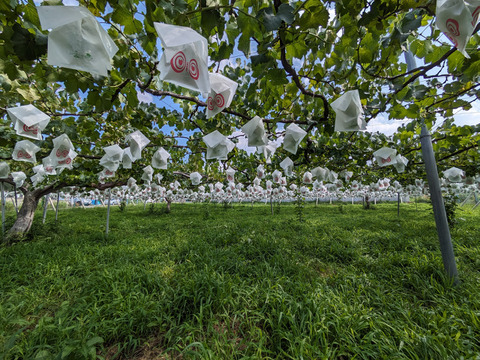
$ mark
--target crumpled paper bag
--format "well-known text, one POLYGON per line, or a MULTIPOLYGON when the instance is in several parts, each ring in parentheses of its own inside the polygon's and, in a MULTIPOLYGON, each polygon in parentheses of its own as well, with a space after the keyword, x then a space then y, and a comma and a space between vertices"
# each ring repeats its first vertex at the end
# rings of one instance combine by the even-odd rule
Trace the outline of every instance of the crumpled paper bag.
POLYGON ((154 22, 154 26, 161 40, 164 50, 161 58, 157 67, 160 72, 160 80, 184 87, 188 89, 206 94, 210 92, 211 88, 208 71, 208 43, 206 39, 191 28, 154 22))
POLYGON ((42 135, 41 133, 49 123, 50 117, 32 105, 26 105, 13 108, 8 108, 7 112, 12 120, 14 125, 14 128, 17 134, 18 135, 26 137, 37 140, 42 140, 42 135))
POLYGON ((335 131, 360 131, 366 129, 366 123, 363 117, 363 110, 358 90, 352 90, 345 93, 333 102, 331 103, 331 107, 333 108, 336 114, 335 127, 335 131))
POLYGON ((220 74, 216 73, 210 73, 209 76, 211 89, 207 99, 207 108, 206 115, 207 119, 212 117, 219 113, 224 109, 228 107, 231 103, 235 94, 238 84, 234 81, 220 74))
POLYGON ((73 69, 85 71, 95 75, 107 76, 112 67, 111 60, 118 50, 118 48, 105 30, 96 19, 93 14, 84 7, 74 6, 39 6, 37 9, 42 29, 53 29, 48 36, 48 64, 73 69))

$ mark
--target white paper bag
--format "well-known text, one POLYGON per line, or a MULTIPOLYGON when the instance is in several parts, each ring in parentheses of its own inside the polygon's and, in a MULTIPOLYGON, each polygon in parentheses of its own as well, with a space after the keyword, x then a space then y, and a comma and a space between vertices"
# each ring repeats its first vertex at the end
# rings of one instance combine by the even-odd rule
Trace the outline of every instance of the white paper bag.
POLYGON ((286 129, 285 136, 283 142, 283 148, 287 151, 296 154, 299 145, 302 140, 308 133, 305 131, 296 124, 292 123, 286 129))
POLYGON ((478 19, 478 9, 474 1, 470 1, 470 8, 465 4, 464 0, 437 0, 436 9, 436 25, 450 40, 454 45, 465 57, 470 58, 465 49, 472 34, 478 19))
POLYGON ((280 167, 284 170, 285 175, 289 177, 293 175, 293 170, 294 164, 292 160, 288 157, 287 157, 280 163, 280 167))
POLYGON ((52 151, 49 156, 54 162, 56 168, 64 168, 73 169, 73 161, 78 154, 72 149, 74 148, 69 138, 66 134, 62 134, 53 140, 54 147, 52 151))
POLYGON ((208 71, 208 43, 205 38, 192 29, 186 27, 154 22, 154 26, 161 40, 164 50, 161 58, 157 67, 160 72, 160 80, 164 81, 206 94, 210 92, 211 88, 208 71))
POLYGON ((7 162, 0 162, 0 179, 6 179, 9 177, 10 169, 10 168, 7 162))
POLYGON ((118 50, 116 45, 96 19, 86 8, 74 6, 39 6, 37 9, 41 24, 43 30, 52 29, 48 37, 48 64, 73 69, 86 71, 96 75, 107 76, 107 71, 111 69, 111 60, 118 50))
POLYGON ((99 179, 101 179, 110 178, 115 176, 115 171, 109 170, 108 168, 104 168, 99 174, 99 179))
POLYGON ((36 153, 41 149, 29 140, 23 140, 18 142, 17 142, 14 148, 12 155, 13 160, 29 162, 33 164, 36 163, 36 153))
POLYGON ((197 172, 194 172, 190 174, 190 179, 192 183, 192 185, 199 185, 201 182, 202 175, 197 172))
POLYGON ((453 167, 443 172, 444 177, 450 182, 453 183, 459 183, 464 181, 465 179, 465 172, 459 168, 453 167))
POLYGON ((234 180, 235 173, 236 171, 230 167, 226 170, 227 180, 227 181, 231 182, 235 181, 234 180))
POLYGON ((327 181, 328 179, 329 170, 325 168, 319 167, 317 167, 313 169, 312 168, 311 172, 313 176, 314 177, 319 181, 327 181))
POLYGON ((307 172, 304 173, 303 178, 303 183, 307 184, 311 184, 313 182, 313 178, 312 173, 311 173, 307 171, 307 172))
POLYGON ((32 105, 27 105, 13 108, 8 108, 7 112, 12 120, 14 125, 14 128, 17 134, 18 135, 26 137, 37 140, 42 140, 42 136, 41 131, 43 131, 48 124, 50 117, 32 105))
POLYGON ((396 162, 396 156, 397 150, 386 147, 384 147, 372 153, 374 156, 376 161, 380 167, 383 167, 395 164, 396 162))
POLYGON ((140 159, 142 150, 150 143, 150 140, 140 131, 138 130, 128 135, 127 136, 125 140, 129 143, 130 151, 131 155, 134 160, 134 161, 140 159))
POLYGON ((263 146, 268 144, 268 139, 265 132, 263 121, 260 117, 256 116, 245 124, 241 129, 246 135, 248 140, 248 146, 252 147, 255 146, 263 146))
POLYGON ((207 119, 212 117, 219 113, 224 109, 228 107, 231 103, 235 94, 238 84, 234 81, 220 74, 214 73, 209 73, 209 77, 211 89, 207 99, 207 108, 206 115, 207 119))
POLYGON ((202 138, 207 146, 207 154, 206 158, 209 159, 227 160, 227 155, 235 146, 235 144, 217 130, 207 135, 202 138))
POLYGON ((124 149, 124 150, 122 158, 122 165, 124 169, 130 169, 132 168, 132 164, 135 160, 132 155, 130 149, 130 147, 128 147, 124 149))
POLYGON ((170 154, 162 147, 160 147, 153 155, 151 164, 153 168, 160 169, 167 169, 168 163, 168 158, 170 158, 170 154))
POLYGON ((24 182, 27 177, 25 173, 21 171, 17 172, 12 172, 11 174, 14 182, 17 188, 22 186, 24 182))
POLYGON ((141 178, 143 181, 149 184, 152 180, 154 171, 153 168, 149 165, 144 168, 143 169, 143 174, 141 178))
POLYGON ((277 144, 275 142, 271 141, 269 141, 268 145, 264 146, 258 146, 257 149, 257 154, 263 154, 266 160, 266 163, 269 164, 271 163, 271 159, 277 148, 277 144))
POLYGON ((395 159, 395 163, 393 165, 396 169, 398 173, 403 173, 405 170, 405 168, 408 163, 408 159, 399 154, 398 154, 395 159))
POLYGON ((155 177, 156 181, 159 183, 162 181, 163 177, 163 175, 161 174, 156 174, 155 177))
POLYGON ((43 168, 45 172, 46 175, 56 175, 57 173, 55 169, 56 163, 54 159, 53 160, 51 156, 48 156, 42 159, 43 168))
POLYGON ((335 131, 360 131, 366 129, 366 123, 363 117, 363 110, 358 90, 352 90, 345 93, 333 102, 331 103, 331 107, 333 108, 336 114, 335 127, 335 131))
POLYGON ((124 150, 118 145, 116 144, 111 146, 105 147, 102 149, 105 151, 105 155, 101 158, 99 163, 105 168, 109 170, 111 172, 116 172, 119 166, 122 159, 124 150))
POLYGON ((276 171, 273 171, 272 175, 272 179, 275 184, 280 184, 282 176, 282 173, 278 170, 274 170, 276 171))

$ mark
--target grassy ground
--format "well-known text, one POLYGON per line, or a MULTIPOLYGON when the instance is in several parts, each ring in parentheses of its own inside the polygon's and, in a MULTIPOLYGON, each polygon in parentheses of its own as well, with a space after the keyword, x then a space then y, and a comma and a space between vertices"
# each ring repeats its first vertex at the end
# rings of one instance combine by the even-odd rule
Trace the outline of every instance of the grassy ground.
POLYGON ((352 359, 478 359, 480 355, 480 254, 479 231, 480 207, 472 212, 470 205, 457 211, 458 224, 452 233, 462 283, 456 287, 445 278, 432 214, 428 204, 402 204, 400 219, 395 204, 378 204, 375 210, 364 211, 360 205, 308 205, 300 212, 305 222, 300 222, 294 204, 275 206, 273 216, 268 205, 235 205, 231 208, 210 204, 173 204, 171 214, 164 213, 164 206, 129 206, 124 212, 112 207, 109 238, 104 237, 106 208, 60 210, 58 224, 54 224, 54 211, 49 211, 46 224, 42 226, 40 210, 33 226, 31 241, 0 248, 0 359, 93 359, 97 357, 109 359, 352 359))

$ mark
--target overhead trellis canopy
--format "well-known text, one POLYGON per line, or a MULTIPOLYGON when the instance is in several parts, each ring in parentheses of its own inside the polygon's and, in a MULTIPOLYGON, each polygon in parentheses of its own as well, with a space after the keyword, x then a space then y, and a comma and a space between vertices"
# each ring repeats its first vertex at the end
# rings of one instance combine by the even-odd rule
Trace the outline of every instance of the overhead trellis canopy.
POLYGON ((99 185, 97 180, 113 184, 125 183, 131 177, 148 182, 178 179, 200 181, 225 181, 227 168, 234 170, 237 182, 253 183, 257 167, 262 164, 268 177, 275 171, 313 184, 307 172, 325 181, 335 181, 337 173, 348 171, 355 180, 400 176, 400 180, 413 179, 423 174, 418 135, 419 124, 438 125, 432 139, 442 171, 455 165, 474 178, 478 172, 478 127, 460 127, 453 124, 453 114, 478 104, 478 3, 472 0, 438 1, 375 1, 368 3, 358 0, 265 1, 261 2, 217 0, 204 2, 132 0, 127 4, 117 0, 79 1, 79 7, 65 7, 58 1, 45 1, 37 6, 25 0, 13 0, 0 5, 2 32, 0 58, 0 105, 3 115, 0 157, 8 163, 12 172, 24 171, 40 189, 56 181, 63 184, 99 185), (411 120, 390 137, 369 132, 367 126, 378 119, 392 123, 396 120, 411 120), (26 108, 32 112, 27 119, 15 113, 26 108), (389 147, 393 152, 385 157, 375 153, 389 147))

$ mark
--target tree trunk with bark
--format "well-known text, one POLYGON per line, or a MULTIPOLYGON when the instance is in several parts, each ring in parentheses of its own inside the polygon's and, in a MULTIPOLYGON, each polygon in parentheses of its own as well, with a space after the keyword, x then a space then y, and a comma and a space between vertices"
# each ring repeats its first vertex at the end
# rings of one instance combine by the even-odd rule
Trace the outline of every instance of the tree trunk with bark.
POLYGON ((14 224, 8 232, 5 239, 6 243, 10 243, 15 241, 19 241, 23 239, 29 231, 33 223, 36 208, 41 197, 41 192, 37 190, 33 191, 28 191, 24 192, 23 203, 18 213, 17 218, 14 224))

